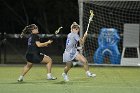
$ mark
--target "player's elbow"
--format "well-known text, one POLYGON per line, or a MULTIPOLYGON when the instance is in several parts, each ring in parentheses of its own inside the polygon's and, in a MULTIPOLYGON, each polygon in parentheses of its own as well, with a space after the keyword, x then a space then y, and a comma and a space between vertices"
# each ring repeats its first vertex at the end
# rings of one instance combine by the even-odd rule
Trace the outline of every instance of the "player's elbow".
POLYGON ((37 47, 44 47, 44 44, 40 43, 41 42, 36 42, 37 47))
POLYGON ((37 47, 42 47, 42 45, 41 44, 37 44, 36 43, 37 47))

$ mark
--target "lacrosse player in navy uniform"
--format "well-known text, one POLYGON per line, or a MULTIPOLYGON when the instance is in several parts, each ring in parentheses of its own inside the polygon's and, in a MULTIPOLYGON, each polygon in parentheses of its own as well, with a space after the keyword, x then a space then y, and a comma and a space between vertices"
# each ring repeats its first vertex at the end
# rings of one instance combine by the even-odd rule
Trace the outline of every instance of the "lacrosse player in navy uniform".
POLYGON ((27 63, 24 67, 22 72, 18 79, 19 82, 23 81, 23 78, 28 71, 30 70, 34 63, 45 63, 47 68, 47 79, 50 80, 55 80, 56 78, 57 77, 53 77, 51 73, 52 63, 52 59, 48 56, 42 53, 40 53, 40 48, 43 47, 49 46, 53 41, 51 40, 46 41, 48 42, 41 43, 40 41, 40 37, 39 39, 38 32, 39 34, 38 28, 35 24, 31 24, 31 25, 25 27, 22 32, 21 35, 22 38, 26 32, 27 32, 31 33, 28 40, 28 48, 26 53, 26 57, 27 63))

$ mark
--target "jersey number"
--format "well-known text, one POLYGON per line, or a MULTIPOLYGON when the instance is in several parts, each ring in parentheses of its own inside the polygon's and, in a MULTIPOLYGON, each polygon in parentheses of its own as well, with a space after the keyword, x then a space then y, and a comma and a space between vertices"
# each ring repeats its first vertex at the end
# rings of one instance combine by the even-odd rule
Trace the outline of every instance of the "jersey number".
POLYGON ((70 40, 68 39, 67 38, 66 45, 69 45, 70 40))

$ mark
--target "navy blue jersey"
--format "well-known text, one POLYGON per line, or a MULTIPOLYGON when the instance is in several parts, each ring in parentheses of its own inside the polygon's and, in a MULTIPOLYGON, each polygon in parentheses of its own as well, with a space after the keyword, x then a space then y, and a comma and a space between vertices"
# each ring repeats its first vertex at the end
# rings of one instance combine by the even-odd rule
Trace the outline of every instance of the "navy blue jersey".
POLYGON ((39 34, 31 34, 28 40, 28 45, 27 54, 37 54, 35 53, 39 54, 40 52, 40 48, 36 45, 36 41, 40 41, 40 39, 38 35, 39 34))

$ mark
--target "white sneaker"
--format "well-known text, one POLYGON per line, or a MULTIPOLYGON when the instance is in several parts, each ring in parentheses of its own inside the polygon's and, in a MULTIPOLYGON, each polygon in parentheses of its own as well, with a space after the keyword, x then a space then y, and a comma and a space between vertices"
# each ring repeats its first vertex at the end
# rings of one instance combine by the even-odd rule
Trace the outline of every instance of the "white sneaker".
POLYGON ((52 76, 50 72, 48 75, 47 73, 47 79, 50 80, 56 80, 57 78, 52 76))
POLYGON ((96 74, 94 74, 90 72, 85 74, 88 76, 86 77, 96 77, 96 74))
POLYGON ((20 82, 24 81, 23 80, 23 76, 20 76, 17 81, 20 82))
POLYGON ((62 73, 62 77, 64 78, 64 81, 69 81, 68 75, 64 73, 62 73))
POLYGON ((51 80, 56 80, 58 78, 51 76, 53 77, 49 77, 46 79, 51 80))
POLYGON ((50 80, 56 80, 58 78, 51 76, 53 75, 47 75, 47 79, 50 80))

